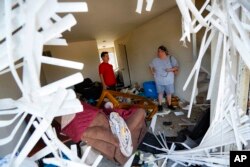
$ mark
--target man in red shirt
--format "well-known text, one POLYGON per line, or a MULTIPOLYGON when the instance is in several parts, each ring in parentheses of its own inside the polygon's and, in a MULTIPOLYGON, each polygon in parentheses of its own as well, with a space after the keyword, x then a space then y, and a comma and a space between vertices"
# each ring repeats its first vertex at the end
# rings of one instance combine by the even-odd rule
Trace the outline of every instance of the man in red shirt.
POLYGON ((102 52, 101 55, 101 57, 103 61, 99 66, 99 73, 100 77, 103 87, 103 89, 115 90, 116 82, 115 73, 114 75, 113 66, 107 62, 109 62, 109 57, 108 52, 102 52))

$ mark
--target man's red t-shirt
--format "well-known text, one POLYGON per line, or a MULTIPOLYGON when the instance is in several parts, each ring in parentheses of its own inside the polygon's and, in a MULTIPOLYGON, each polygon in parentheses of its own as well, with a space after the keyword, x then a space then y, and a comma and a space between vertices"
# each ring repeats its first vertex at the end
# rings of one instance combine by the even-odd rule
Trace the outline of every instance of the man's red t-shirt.
POLYGON ((102 74, 104 79, 105 84, 108 86, 114 86, 116 84, 116 80, 115 75, 113 70, 113 66, 111 64, 103 62, 103 64, 102 62, 99 66, 99 74, 102 74))

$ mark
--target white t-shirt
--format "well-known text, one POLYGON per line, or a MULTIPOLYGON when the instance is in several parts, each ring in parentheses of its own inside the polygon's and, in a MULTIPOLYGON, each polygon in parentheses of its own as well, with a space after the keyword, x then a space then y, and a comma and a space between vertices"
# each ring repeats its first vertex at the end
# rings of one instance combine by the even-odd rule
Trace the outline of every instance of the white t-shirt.
POLYGON ((178 64, 176 59, 172 56, 168 55, 165 59, 161 59, 157 57, 158 58, 152 59, 154 60, 150 63, 150 67, 155 69, 155 71, 154 76, 156 84, 161 85, 167 85, 174 84, 174 73, 172 72, 167 72, 166 70, 170 68, 177 67, 178 67, 178 64))

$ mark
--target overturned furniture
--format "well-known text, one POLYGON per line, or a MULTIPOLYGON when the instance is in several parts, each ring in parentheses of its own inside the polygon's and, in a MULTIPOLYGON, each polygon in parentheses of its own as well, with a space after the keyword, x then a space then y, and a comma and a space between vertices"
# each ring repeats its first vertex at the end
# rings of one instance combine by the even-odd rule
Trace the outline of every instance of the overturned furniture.
POLYGON ((157 111, 158 110, 157 105, 152 102, 152 101, 147 99, 147 98, 141 96, 130 94, 119 92, 108 90, 103 90, 103 91, 97 104, 97 107, 100 107, 102 104, 104 100, 104 98, 108 98, 113 104, 115 109, 116 108, 119 108, 128 109, 132 106, 134 106, 140 108, 144 108, 147 114, 146 118, 147 120, 151 120, 153 116, 157 111), (128 101, 124 101, 120 102, 119 99, 120 98, 126 99, 130 99, 128 103, 128 101))
MULTIPOLYGON (((103 110, 90 105, 85 103, 82 103, 84 111, 77 113, 72 121, 62 129, 63 133, 72 138, 73 141, 77 142, 82 141, 98 151, 107 158, 118 163, 122 165, 130 158, 125 156, 121 153, 119 145, 119 141, 116 136, 112 132, 110 126, 108 117, 103 110)), ((130 131, 133 147, 133 152, 135 151, 142 140, 147 130, 145 122, 145 113, 144 109, 136 108, 131 109, 133 110, 126 110, 118 109, 117 112, 121 111, 124 112, 129 112, 130 114, 124 113, 124 119, 130 131)))

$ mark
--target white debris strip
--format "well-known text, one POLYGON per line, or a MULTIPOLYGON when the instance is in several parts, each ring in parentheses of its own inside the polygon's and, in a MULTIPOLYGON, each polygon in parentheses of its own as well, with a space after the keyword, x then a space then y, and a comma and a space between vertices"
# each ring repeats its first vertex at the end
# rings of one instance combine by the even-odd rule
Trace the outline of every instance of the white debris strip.
MULTIPOLYGON (((73 15, 69 14, 62 17, 57 13, 72 12, 85 12, 88 10, 86 2, 68 3, 62 2, 60 3, 55 0, 38 0, 14 1, 4 0, 0 2, 0 23, 1 27, 0 34, 0 75, 10 72, 22 93, 22 97, 18 100, 8 99, 0 99, 0 115, 15 115, 9 120, 0 120, 0 129, 17 122, 13 130, 10 135, 0 139, 0 145, 5 145, 12 141, 16 133, 27 116, 30 115, 31 117, 23 133, 12 154, 8 159, 9 166, 19 166, 25 160, 27 156, 39 139, 43 139, 47 146, 32 157, 33 161, 51 153, 55 156, 52 158, 44 159, 44 162, 61 166, 90 166, 84 163, 90 148, 86 150, 82 158, 78 157, 75 152, 64 145, 57 137, 50 125, 54 117, 64 115, 76 113, 81 111, 81 105, 72 90, 66 89, 69 87, 82 81, 83 77, 81 73, 77 73, 45 86, 41 88, 40 81, 40 76, 41 64, 43 63, 70 68, 79 69, 83 69, 83 64, 76 62, 51 58, 47 58, 42 55, 43 45, 67 45, 66 40, 61 38, 64 31, 70 30, 76 23, 73 15), (27 133, 32 126, 36 129, 26 143, 24 140, 27 133), (21 67, 23 68, 23 75, 21 79, 16 70, 21 67), (62 153, 68 157, 67 160, 62 157, 62 153), (20 147, 23 141, 25 143, 24 148, 20 147), (22 61, 17 64, 17 61, 22 61)), ((236 96, 233 92, 236 83, 235 78, 232 73, 232 57, 239 55, 248 67, 250 67, 250 39, 249 35, 250 29, 250 2, 243 0, 237 1, 233 0, 215 1, 206 0, 201 8, 198 10, 191 0, 176 0, 178 6, 183 17, 182 21, 183 31, 183 35, 180 40, 184 42, 191 40, 191 34, 196 33, 203 27, 206 29, 201 45, 198 58, 190 74, 184 87, 185 90, 194 76, 194 82, 191 100, 191 104, 193 103, 195 96, 195 92, 197 85, 198 76, 202 60, 206 51, 213 40, 217 40, 217 46, 215 52, 208 95, 209 100, 213 92, 217 92, 217 103, 215 109, 215 117, 202 141, 198 147, 191 149, 187 146, 185 147, 189 150, 175 151, 175 144, 168 148, 163 136, 157 140, 161 142, 162 148, 155 148, 165 151, 167 154, 159 154, 155 160, 160 159, 164 159, 163 167, 169 159, 175 161, 175 164, 190 165, 194 164, 212 166, 228 166, 229 153, 223 151, 223 146, 236 144, 238 150, 242 150, 242 145, 246 145, 248 140, 250 140, 250 132, 249 117, 245 115, 236 102, 236 96), (216 80, 219 84, 219 89, 214 91, 216 80), (202 14, 206 10, 209 12, 204 18, 202 14), (218 82, 216 79, 216 73, 220 76, 218 82), (243 16, 246 21, 241 21, 243 16), (237 12, 242 11, 240 16, 237 12)), ((140 13, 142 12, 144 0, 138 0, 137 5, 136 12, 140 13)), ((150 11, 153 4, 153 0, 146 0, 146 11, 150 11)), ((97 166, 103 157, 99 156, 91 166, 97 166)), ((191 115, 192 105, 189 106, 188 117, 191 115)))
MULTIPOLYGON (((194 76, 194 82, 191 100, 191 104, 193 104, 194 101, 199 71, 201 67, 201 63, 205 53, 212 41, 217 41, 214 57, 212 64, 211 77, 207 99, 217 97, 217 101, 215 105, 215 115, 208 130, 198 147, 192 148, 186 146, 187 150, 175 150, 175 143, 170 148, 166 147, 166 142, 164 138, 155 136, 162 147, 158 148, 147 143, 144 144, 158 150, 165 151, 166 153, 156 155, 155 161, 162 159, 164 161, 163 166, 170 160, 175 162, 173 166, 178 164, 186 166, 195 165, 218 166, 229 166, 229 151, 225 149, 225 146, 236 145, 237 150, 241 150, 246 146, 250 139, 250 122, 249 118, 236 102, 235 88, 237 83, 232 68, 232 59, 235 57, 241 57, 245 64, 250 68, 250 23, 250 2, 245 0, 240 1, 230 0, 215 1, 206 0, 200 10, 197 9, 191 0, 176 0, 178 6, 183 18, 183 33, 181 39, 182 42, 190 41, 191 34, 196 33, 202 28, 206 29, 202 40, 198 57, 196 62, 184 86, 184 91, 194 76), (204 18, 202 14, 206 9, 208 13, 204 18), (219 86, 215 91, 215 81, 219 86), (212 95, 212 91, 217 93, 212 95)), ((192 105, 189 105, 188 118, 191 115, 192 105)))
POLYGON ((229 145, 237 143, 240 145, 247 145, 246 141, 250 140, 250 124, 249 117, 243 114, 243 111, 234 107, 236 106, 234 98, 227 98, 227 95, 222 109, 224 114, 222 119, 218 121, 213 121, 207 132, 204 137, 199 146, 191 149, 186 145, 187 150, 177 151, 174 150, 175 144, 173 144, 170 149, 166 145, 166 140, 161 136, 159 137, 155 136, 162 147, 160 148, 154 147, 147 143, 144 144, 153 148, 166 152, 165 154, 157 154, 154 160, 155 161, 162 159, 175 161, 177 164, 193 165, 222 166, 229 166, 229 152, 224 152, 222 148, 229 145), (234 120, 237 118, 236 108, 240 113, 238 121, 234 120), (230 106, 227 105, 230 104, 230 106))
POLYGON ((92 165, 85 164, 85 160, 89 152, 87 150, 82 157, 78 157, 76 151, 75 147, 69 148, 64 145, 57 137, 51 126, 52 121, 55 117, 64 115, 77 113, 82 111, 82 106, 80 102, 73 91, 67 88, 83 81, 83 75, 79 72, 55 82, 42 87, 40 84, 40 77, 41 65, 42 63, 80 70, 84 68, 82 63, 72 61, 46 57, 42 55, 43 45, 67 45, 66 40, 62 38, 61 34, 65 31, 69 30, 76 24, 76 20, 72 14, 68 14, 63 17, 59 16, 58 13, 79 12, 88 12, 87 2, 58 2, 55 0, 40 0, 34 1, 30 0, 20 1, 1 0, 0 4, 0 23, 1 27, 0 34, 0 75, 10 72, 22 93, 22 97, 18 100, 10 99, 0 99, 0 116, 13 115, 10 120, 0 120, 0 129, 16 123, 13 131, 7 136, 0 139, 0 146, 7 144, 13 140, 20 127, 24 122, 26 117, 29 115, 30 119, 18 142, 11 155, 6 158, 6 166, 20 166, 26 160, 27 156, 41 138, 45 142, 47 146, 34 155, 30 160, 37 160, 51 153, 55 157, 44 159, 44 162, 60 166, 84 166, 86 167, 91 166, 96 167, 100 162, 103 156, 99 155, 92 165), (24 140, 31 127, 35 129, 27 141, 24 140), (17 69, 22 67, 23 73, 22 77, 18 76, 17 69), (62 158, 64 154, 68 159, 62 158), (24 143, 23 147, 20 146, 24 143))
POLYGON ((153 117, 150 124, 150 128, 154 134, 155 130, 155 129, 157 121, 158 116, 164 117, 164 116, 169 114, 171 111, 172 110, 167 110, 161 113, 156 113, 153 117))

